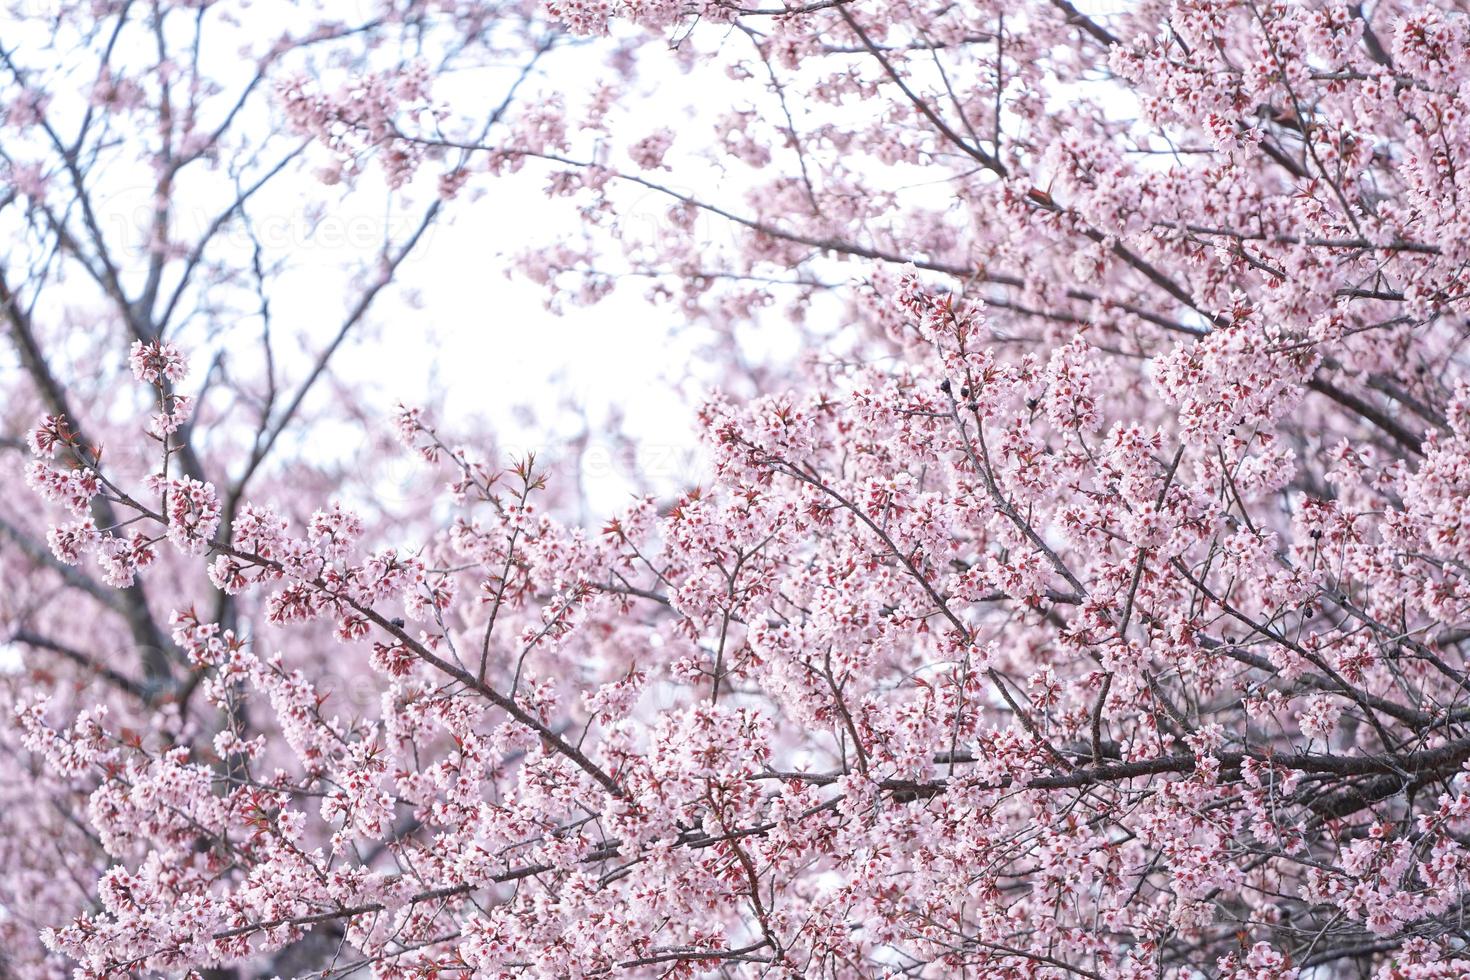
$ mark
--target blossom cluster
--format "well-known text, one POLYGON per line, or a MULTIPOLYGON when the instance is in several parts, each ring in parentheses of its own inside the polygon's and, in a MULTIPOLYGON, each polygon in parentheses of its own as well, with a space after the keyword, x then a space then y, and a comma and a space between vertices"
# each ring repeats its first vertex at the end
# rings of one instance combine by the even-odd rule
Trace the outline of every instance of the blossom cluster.
MULTIPOLYGON (((595 303, 630 281, 705 330, 728 370, 694 413, 706 466, 697 482, 643 494, 595 520, 564 469, 498 455, 491 435, 433 409, 401 406, 385 421, 437 491, 404 505, 315 457, 313 381, 280 400, 270 336, 258 384, 234 378, 236 350, 188 397, 185 352, 131 300, 120 314, 145 411, 87 412, 38 369, 24 439, 36 539, 6 525, 4 621, 25 653, 1 736, 0 801, 35 829, 1 839, 0 940, 37 976, 185 975, 223 967, 265 975, 1008 977, 1188 980, 1465 977, 1470 873, 1470 309, 1470 22, 1451 4, 1158 0, 1103 17, 1066 2, 916 6, 879 0, 789 6, 552 0, 544 8, 385 4, 363 26, 323 27, 305 45, 365 35, 359 56, 277 80, 276 103, 336 184, 379 161, 395 194, 441 163, 430 216, 489 183, 543 173, 548 196, 578 208, 583 240, 539 246, 515 269, 563 299, 595 303), (429 101, 455 54, 524 19, 525 78, 564 39, 545 14, 605 54, 620 83, 464 110, 429 101), (742 95, 677 126, 622 125, 642 62, 715 71, 742 95), (801 340, 796 364, 756 363, 742 338, 774 322, 801 340), (140 476, 92 436, 103 428, 149 460, 140 476), (223 423, 201 440, 194 413, 223 423), (267 453, 309 447, 279 468, 267 453)), ((97 111, 146 113, 154 89, 100 74, 97 111)), ((9 126, 32 131, 51 109, 32 87, 0 102, 9 126)), ((7 322, 34 364, 30 307, 6 300, 7 322)), ((328 404, 315 419, 360 427, 363 412, 328 404)), ((152 289, 205 252, 157 261, 152 289)))

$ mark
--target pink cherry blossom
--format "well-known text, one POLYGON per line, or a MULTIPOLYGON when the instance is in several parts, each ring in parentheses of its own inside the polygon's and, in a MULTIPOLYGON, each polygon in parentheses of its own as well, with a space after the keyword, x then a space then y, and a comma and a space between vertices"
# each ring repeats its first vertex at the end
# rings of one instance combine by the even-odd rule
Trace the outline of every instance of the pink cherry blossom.
MULTIPOLYGON (((0 165, 16 193, 0 188, 7 494, 1 502, 0 973, 22 977, 917 977, 1382 980, 1470 977, 1470 353, 1470 18, 1455 3, 1148 0, 1111 10, 1059 0, 919 6, 882 0, 773 4, 640 0, 342 5, 342 10, 168 1, 61 5, 0 15, 0 165), (526 454, 443 391, 409 392, 394 355, 428 326, 384 297, 436 288, 431 231, 447 220, 485 233, 485 307, 499 313, 499 273, 544 289, 549 313, 612 299, 604 328, 621 341, 627 309, 671 324, 699 355, 683 382, 701 460, 673 474, 646 463, 616 509, 593 504, 578 464, 596 426, 526 454), (308 238, 349 212, 384 215, 365 257, 328 247, 301 297, 300 244, 271 221, 293 210, 308 238), (537 194, 575 233, 509 220, 492 205, 537 194), (383 320, 374 359, 342 359, 383 320)), ((610 422, 619 446, 657 451, 610 422)))

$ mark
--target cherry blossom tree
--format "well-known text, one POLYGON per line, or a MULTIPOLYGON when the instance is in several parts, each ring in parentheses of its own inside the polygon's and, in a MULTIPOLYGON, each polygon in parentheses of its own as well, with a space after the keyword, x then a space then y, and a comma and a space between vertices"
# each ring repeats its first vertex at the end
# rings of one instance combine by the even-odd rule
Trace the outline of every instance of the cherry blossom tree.
POLYGON ((632 976, 1427 978, 1470 977, 1470 359, 1470 14, 1450 3, 1145 0, 1116 13, 1062 0, 918 6, 896 0, 823 0, 805 5, 550 0, 545 7, 391 0, 333 24, 293 6, 277 39, 242 4, 92 3, 8 18, 51 41, 3 41, 5 218, 21 229, 0 264, 0 299, 16 368, 6 384, 5 632, 20 661, 4 678, 12 708, 0 733, 0 973, 27 976, 632 976), (439 411, 358 398, 334 361, 435 221, 483 187, 530 178, 580 217, 575 239, 526 238, 514 274, 543 283, 554 309, 631 291, 708 335, 729 373, 694 409, 708 464, 702 481, 583 525, 566 473, 499 452, 494 434, 439 411), (258 231, 277 187, 310 181, 421 208, 355 277, 326 345, 283 353, 281 257, 258 231), (369 432, 387 418, 426 488, 400 507, 322 449, 336 431, 369 432), (144 171, 148 220, 121 244, 96 190, 129 166, 144 171), (750 364, 751 331, 800 337, 801 357, 750 364), (176 202, 218 199, 221 207, 191 240, 176 202), (249 55, 222 63, 218 37, 249 55))

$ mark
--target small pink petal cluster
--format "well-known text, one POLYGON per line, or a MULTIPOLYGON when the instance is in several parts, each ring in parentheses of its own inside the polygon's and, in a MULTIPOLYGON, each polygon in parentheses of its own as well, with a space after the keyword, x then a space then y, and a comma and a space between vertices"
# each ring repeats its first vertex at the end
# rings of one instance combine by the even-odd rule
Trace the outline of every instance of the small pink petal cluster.
POLYGON ((184 380, 188 372, 187 360, 181 351, 171 343, 155 341, 149 342, 135 341, 130 349, 129 362, 134 378, 149 385, 160 385, 165 382, 176 384, 184 380))
POLYGON ((415 61, 402 70, 357 76, 332 93, 318 90, 306 76, 296 75, 279 84, 279 98, 292 128, 320 140, 333 153, 332 163, 320 175, 328 183, 354 179, 361 173, 366 158, 375 154, 383 167, 390 188, 402 187, 426 158, 423 145, 403 133, 399 116, 407 116, 418 122, 439 112, 430 101, 430 77, 425 64, 415 61))

